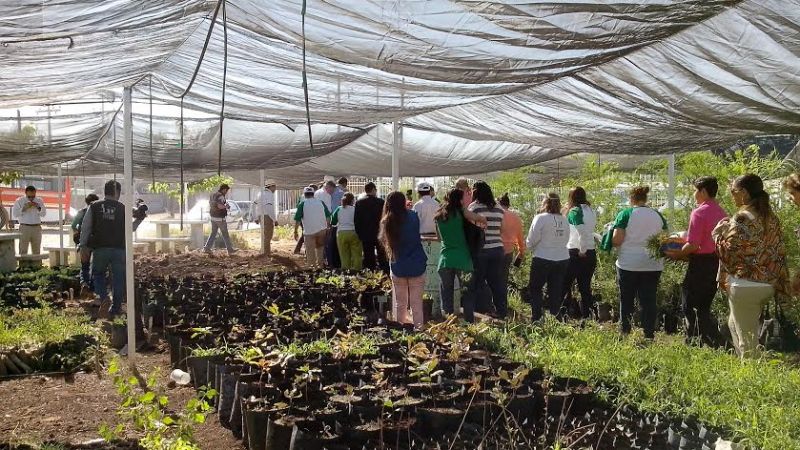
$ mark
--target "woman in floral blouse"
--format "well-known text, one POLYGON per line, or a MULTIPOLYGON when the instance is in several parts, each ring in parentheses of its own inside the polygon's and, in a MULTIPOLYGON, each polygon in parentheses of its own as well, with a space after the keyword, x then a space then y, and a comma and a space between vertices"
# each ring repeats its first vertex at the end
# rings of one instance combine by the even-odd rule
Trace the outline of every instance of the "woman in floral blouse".
POLYGON ((730 192, 739 210, 733 217, 721 220, 713 233, 720 259, 719 285, 727 294, 730 308, 729 325, 734 346, 740 357, 757 356, 761 309, 773 295, 781 302, 789 297, 789 284, 785 249, 780 222, 771 209, 769 194, 765 192, 761 178, 753 174, 746 174, 733 181, 730 192))

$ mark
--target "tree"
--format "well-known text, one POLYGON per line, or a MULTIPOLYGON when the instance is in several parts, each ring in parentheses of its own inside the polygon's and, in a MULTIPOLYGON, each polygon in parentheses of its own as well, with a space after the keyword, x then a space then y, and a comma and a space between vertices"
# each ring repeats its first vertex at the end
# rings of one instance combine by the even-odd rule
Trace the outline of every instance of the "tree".
MULTIPOLYGON (((232 184, 233 180, 231 177, 220 175, 215 175, 210 177, 194 181, 188 183, 185 192, 186 195, 208 192, 212 192, 218 189, 221 184, 232 184)), ((173 201, 180 202, 181 196, 181 188, 180 183, 155 182, 148 185, 148 189, 151 193, 158 194, 164 194, 173 201)))

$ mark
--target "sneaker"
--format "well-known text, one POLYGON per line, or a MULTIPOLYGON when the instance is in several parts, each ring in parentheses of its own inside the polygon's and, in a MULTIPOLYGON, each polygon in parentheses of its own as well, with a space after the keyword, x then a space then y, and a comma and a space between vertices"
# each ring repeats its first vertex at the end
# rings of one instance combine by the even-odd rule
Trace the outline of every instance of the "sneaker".
POLYGON ((229 256, 236 254, 238 251, 238 249, 231 249, 233 250, 229 250, 228 253, 229 256))

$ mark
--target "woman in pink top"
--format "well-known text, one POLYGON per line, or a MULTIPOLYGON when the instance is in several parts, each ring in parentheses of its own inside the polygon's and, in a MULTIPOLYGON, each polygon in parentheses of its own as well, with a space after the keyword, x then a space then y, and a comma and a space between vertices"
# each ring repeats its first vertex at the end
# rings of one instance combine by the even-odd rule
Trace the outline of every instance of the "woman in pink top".
POLYGON ((711 234, 719 222, 728 216, 716 201, 718 183, 715 177, 701 177, 694 181, 695 197, 697 208, 692 211, 686 238, 687 242, 681 250, 669 251, 666 255, 674 259, 688 259, 688 266, 682 286, 682 306, 686 321, 687 340, 699 339, 700 343, 713 346, 719 342, 718 327, 711 313, 711 305, 717 291, 717 277, 719 266, 719 260, 715 252, 716 246, 711 234))
POLYGON ((516 212, 510 209, 510 201, 508 193, 504 193, 497 201, 504 213, 504 218, 501 228, 501 236, 504 248, 505 255, 503 263, 504 275, 507 284, 512 261, 517 268, 521 265, 525 252, 526 247, 521 218, 516 212), (515 261, 514 256, 515 248, 518 253, 515 261))

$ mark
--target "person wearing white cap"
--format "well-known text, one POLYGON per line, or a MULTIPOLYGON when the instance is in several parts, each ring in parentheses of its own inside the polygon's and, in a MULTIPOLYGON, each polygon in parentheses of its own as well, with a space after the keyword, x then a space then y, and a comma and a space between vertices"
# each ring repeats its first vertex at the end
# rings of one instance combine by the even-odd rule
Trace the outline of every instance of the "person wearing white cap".
POLYGON ((420 199, 411 209, 417 213, 420 220, 420 235, 436 235, 436 228, 435 217, 440 205, 433 197, 433 185, 423 181, 417 185, 417 189, 420 199))
POLYGON ((257 223, 260 223, 262 235, 261 252, 265 255, 271 255, 271 243, 274 233, 274 229, 277 224, 277 218, 275 206, 275 198, 276 182, 270 179, 265 182, 264 189, 256 201, 257 207, 257 223))
POLYGON ((298 228, 302 222, 306 251, 306 259, 308 267, 315 266, 323 266, 324 260, 324 256, 323 252, 329 224, 329 220, 331 215, 330 211, 325 204, 314 196, 315 191, 312 187, 304 187, 304 200, 298 204, 296 213, 294 217, 295 222, 294 235, 295 240, 299 239, 298 228))

